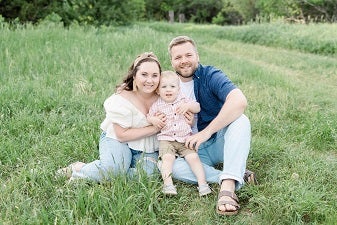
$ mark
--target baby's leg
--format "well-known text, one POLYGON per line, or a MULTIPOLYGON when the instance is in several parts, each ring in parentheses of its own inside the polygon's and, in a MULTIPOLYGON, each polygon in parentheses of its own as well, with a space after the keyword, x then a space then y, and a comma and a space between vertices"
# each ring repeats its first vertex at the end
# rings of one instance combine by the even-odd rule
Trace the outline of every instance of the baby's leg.
POLYGON ((160 169, 163 181, 164 181, 164 185, 173 185, 172 174, 173 164, 175 159, 175 155, 167 153, 161 157, 162 159, 161 169, 160 169))
POLYGON ((205 172, 199 157, 198 154, 193 152, 194 153, 187 154, 185 157, 185 159, 188 163, 191 168, 191 169, 197 178, 198 184, 198 188, 199 194, 200 196, 204 196, 210 194, 212 191, 206 181, 205 172))
POLYGON ((199 186, 207 183, 206 182, 206 181, 204 169, 200 160, 197 153, 191 153, 189 154, 188 154, 184 157, 187 162, 189 165, 191 169, 197 178, 198 184, 199 186))

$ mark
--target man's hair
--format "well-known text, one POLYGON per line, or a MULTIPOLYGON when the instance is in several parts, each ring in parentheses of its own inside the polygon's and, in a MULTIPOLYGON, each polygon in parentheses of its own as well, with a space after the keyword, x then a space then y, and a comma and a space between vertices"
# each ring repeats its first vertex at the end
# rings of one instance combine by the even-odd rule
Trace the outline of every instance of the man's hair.
POLYGON ((197 48, 195 43, 193 39, 187 36, 178 36, 174 38, 173 38, 170 43, 168 47, 168 51, 171 58, 171 49, 175 46, 189 42, 190 43, 193 45, 197 53, 197 48))

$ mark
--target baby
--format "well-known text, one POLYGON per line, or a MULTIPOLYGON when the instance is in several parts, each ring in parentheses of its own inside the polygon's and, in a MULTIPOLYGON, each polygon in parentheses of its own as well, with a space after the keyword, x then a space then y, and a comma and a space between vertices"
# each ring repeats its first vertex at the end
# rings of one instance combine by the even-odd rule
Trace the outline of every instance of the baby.
POLYGON ((201 161, 196 151, 188 148, 185 145, 185 141, 188 136, 192 134, 191 126, 187 121, 184 114, 189 111, 193 113, 198 113, 200 110, 200 104, 184 97, 180 91, 180 81, 178 75, 172 71, 165 71, 161 73, 160 83, 158 89, 160 97, 151 107, 147 116, 148 121, 155 126, 159 127, 162 131, 157 135, 159 142, 159 157, 162 161, 160 170, 164 183, 162 193, 169 195, 177 195, 176 187, 173 185, 172 174, 173 165, 176 155, 184 157, 193 172, 197 178, 198 184, 199 195, 202 196, 209 194, 212 192, 206 181, 205 174, 201 161), (164 114, 166 119, 162 120, 158 117, 155 116, 159 114, 164 114))

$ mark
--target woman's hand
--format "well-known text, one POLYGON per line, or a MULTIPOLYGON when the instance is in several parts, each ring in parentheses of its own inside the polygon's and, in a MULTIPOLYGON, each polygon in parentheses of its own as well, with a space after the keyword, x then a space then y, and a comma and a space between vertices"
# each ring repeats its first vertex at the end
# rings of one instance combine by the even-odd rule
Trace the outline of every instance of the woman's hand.
POLYGON ((149 123, 150 123, 154 126, 160 129, 161 130, 164 126, 165 128, 166 122, 166 115, 163 113, 159 112, 154 115, 156 116, 148 117, 147 119, 149 123))

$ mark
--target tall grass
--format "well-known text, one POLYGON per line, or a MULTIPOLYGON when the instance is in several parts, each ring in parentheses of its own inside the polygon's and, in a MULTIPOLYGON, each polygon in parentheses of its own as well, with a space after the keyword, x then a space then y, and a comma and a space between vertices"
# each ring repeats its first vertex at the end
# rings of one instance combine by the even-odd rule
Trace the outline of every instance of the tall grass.
MULTIPOLYGON (((334 224, 337 219, 335 212, 337 205, 337 182, 335 178, 336 165, 337 89, 336 58, 334 54, 313 54, 296 47, 292 48, 287 45, 271 45, 275 38, 281 40, 294 35, 293 25, 272 26, 264 24, 260 31, 253 25, 241 27, 223 27, 186 24, 172 24, 160 23, 140 24, 128 27, 79 27, 75 25, 67 29, 55 24, 46 23, 36 27, 28 25, 13 29, 3 23, 0 32, 0 176, 1 187, 0 204, 0 224, 334 224), (167 44, 177 34, 191 35, 197 42, 202 63, 214 65, 224 70, 243 91, 250 102, 246 113, 251 120, 253 131, 252 147, 247 166, 259 176, 259 186, 245 186, 237 193, 242 207, 238 216, 227 218, 215 214, 216 194, 199 199, 195 186, 177 181, 179 196, 172 198, 166 198, 160 194, 161 182, 159 175, 150 179, 141 174, 137 180, 118 177, 100 184, 83 181, 68 183, 64 178, 55 176, 55 170, 77 160, 88 162, 98 158, 99 125, 104 117, 102 103, 114 90, 115 85, 121 80, 135 56, 143 51, 154 51, 158 56, 164 69, 171 69, 167 53, 167 44), (239 38, 251 29, 261 37, 265 34, 265 43, 247 41, 239 38), (278 37, 269 37, 266 30, 274 30, 278 37), (231 38, 223 34, 229 29, 235 35, 231 38)), ((324 40, 333 40, 335 25, 315 25, 316 31, 310 35, 311 42, 324 45, 324 40), (327 35, 322 39, 323 30, 327 35)), ((297 37, 307 37, 308 30, 306 25, 296 27, 297 37)), ((213 183, 213 188, 218 192, 218 185, 213 183)))
POLYGON ((199 35, 203 34, 209 37, 214 37, 218 39, 224 39, 267 46, 298 50, 309 53, 336 56, 337 50, 337 42, 335 36, 337 29, 337 24, 319 24, 315 23, 305 24, 288 24, 280 22, 272 22, 274 23, 260 24, 254 24, 238 26, 227 26, 221 27, 214 25, 212 26, 208 25, 204 26, 200 25, 196 27, 192 24, 187 25, 185 24, 181 24, 173 27, 168 24, 157 23, 150 25, 153 29, 161 31, 177 31, 195 33, 199 35))

